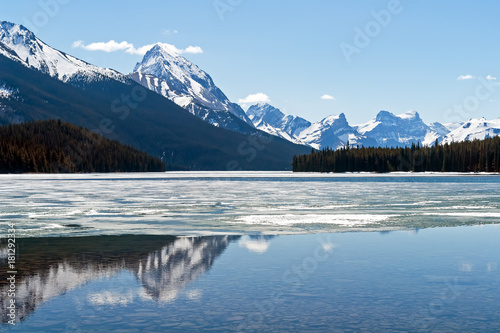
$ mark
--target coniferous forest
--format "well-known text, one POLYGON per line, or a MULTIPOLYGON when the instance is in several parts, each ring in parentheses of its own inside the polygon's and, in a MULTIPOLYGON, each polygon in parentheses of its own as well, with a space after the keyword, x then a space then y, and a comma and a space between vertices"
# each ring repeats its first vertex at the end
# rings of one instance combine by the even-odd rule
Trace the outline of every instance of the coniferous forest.
POLYGON ((377 172, 381 173, 401 171, 406 172, 423 172, 427 171, 440 172, 500 172, 500 137, 481 140, 467 141, 441 145, 437 142, 431 147, 423 147, 417 144, 410 147, 400 148, 350 147, 348 143, 347 147, 336 150, 326 149, 319 151, 313 151, 309 154, 293 157, 293 172, 377 172))
POLYGON ((81 127, 55 120, 48 120, 5 126, 0 126, 0 173, 80 173, 103 172, 158 172, 166 170, 162 161, 136 149, 123 145, 116 141, 112 141, 81 127))

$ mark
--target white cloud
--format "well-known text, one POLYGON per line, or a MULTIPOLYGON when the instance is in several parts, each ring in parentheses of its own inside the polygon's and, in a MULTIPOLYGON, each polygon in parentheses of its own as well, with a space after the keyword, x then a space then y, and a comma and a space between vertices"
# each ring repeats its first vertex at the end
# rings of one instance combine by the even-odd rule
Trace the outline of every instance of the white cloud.
POLYGON ((326 100, 335 100, 335 97, 334 97, 330 95, 326 94, 322 96, 321 95, 321 99, 326 100))
POLYGON ((72 46, 75 48, 79 47, 91 51, 96 51, 113 52, 121 50, 125 50, 133 48, 133 44, 124 41, 119 43, 113 40, 106 42, 102 42, 92 43, 86 46, 83 41, 79 40, 74 42, 72 46))
POLYGON ((488 75, 487 74, 486 79, 492 81, 497 80, 497 78, 490 75, 488 75))
POLYGON ((157 45, 160 45, 171 52, 178 54, 186 53, 195 54, 200 54, 204 52, 202 48, 198 46, 189 46, 185 49, 179 49, 174 45, 166 43, 157 43, 157 45))
POLYGON ((266 103, 270 103, 271 101, 269 97, 266 94, 262 93, 255 93, 257 94, 252 94, 243 99, 239 99, 238 102, 240 104, 247 104, 266 103))
POLYGON ((150 44, 138 48, 134 48, 126 50, 127 53, 140 55, 144 55, 156 44, 150 44))
POLYGON ((119 51, 123 51, 130 54, 134 54, 143 55, 150 49, 155 45, 153 44, 147 45, 139 47, 140 48, 135 48, 133 44, 125 41, 119 42, 112 40, 105 42, 99 42, 93 43, 86 45, 83 41, 79 40, 73 43, 72 46, 74 48, 80 48, 84 49, 88 51, 101 51, 109 53, 119 51))
POLYGON ((74 41, 72 45, 73 49, 74 48, 82 47, 83 43, 83 41, 81 40, 77 40, 79 41, 74 41))
MULTIPOLYGON (((143 55, 152 48, 155 44, 150 44, 142 46, 136 48, 133 44, 126 41, 118 42, 111 40, 107 42, 99 42, 93 43, 86 45, 83 41, 79 40, 72 43, 72 48, 80 48, 84 49, 88 51, 101 51, 109 53, 112 52, 123 51, 130 54, 137 55, 143 55)), ((202 47, 196 46, 190 46, 185 49, 179 49, 173 45, 165 43, 161 45, 166 45, 178 54, 187 53, 198 54, 203 53, 202 47)))
POLYGON ((203 51, 201 47, 197 46, 188 46, 184 51, 183 49, 183 53, 199 54, 203 53, 203 51))
POLYGON ((458 77, 457 80, 467 80, 474 79, 476 78, 472 75, 462 75, 458 77))

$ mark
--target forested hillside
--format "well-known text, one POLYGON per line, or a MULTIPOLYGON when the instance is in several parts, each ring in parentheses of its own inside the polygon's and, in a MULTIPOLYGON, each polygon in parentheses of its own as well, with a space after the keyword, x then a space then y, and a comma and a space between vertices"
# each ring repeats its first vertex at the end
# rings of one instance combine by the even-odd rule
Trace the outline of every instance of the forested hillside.
POLYGON ((155 172, 164 171, 165 167, 162 161, 135 149, 107 139, 81 127, 55 120, 48 120, 5 126, 0 126, 0 173, 70 173, 111 172, 155 172))
POLYGON ((467 141, 441 145, 436 142, 433 147, 423 147, 419 145, 403 148, 346 147, 337 150, 327 149, 320 151, 312 151, 311 154, 293 157, 293 172, 386 172, 403 171, 422 172, 426 171, 445 172, 500 172, 500 136, 483 140, 467 141))

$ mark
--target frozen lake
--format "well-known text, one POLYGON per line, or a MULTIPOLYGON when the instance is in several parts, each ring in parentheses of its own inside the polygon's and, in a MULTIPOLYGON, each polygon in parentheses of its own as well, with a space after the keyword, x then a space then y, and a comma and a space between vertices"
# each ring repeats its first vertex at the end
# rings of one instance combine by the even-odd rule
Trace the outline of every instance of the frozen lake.
POLYGON ((0 223, 15 222, 18 236, 30 237, 36 236, 138 234, 201 235, 254 234, 287 234, 327 232, 413 229, 435 227, 500 223, 500 175, 431 175, 394 174, 384 175, 362 174, 347 175, 246 172, 175 172, 162 174, 23 175, 0 175, 0 223))
POLYGON ((202 332, 306 332, 500 332, 500 202, 500 177, 495 175, 411 174, 369 174, 337 175, 247 172, 237 173, 179 173, 157 174, 23 175, 0 175, 0 223, 5 234, 12 222, 15 228, 17 257, 15 278, 16 326, 6 325, 9 288, 7 281, 8 248, 4 235, 0 240, 0 303, 2 310, 2 330, 17 332, 202 332))

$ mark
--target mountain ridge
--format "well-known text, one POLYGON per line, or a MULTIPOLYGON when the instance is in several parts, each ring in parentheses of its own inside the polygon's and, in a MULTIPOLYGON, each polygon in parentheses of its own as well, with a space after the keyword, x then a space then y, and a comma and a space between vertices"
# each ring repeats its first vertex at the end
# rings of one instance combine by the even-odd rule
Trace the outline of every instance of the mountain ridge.
POLYGON ((319 121, 312 123, 303 118, 284 114, 278 109, 269 104, 262 103, 250 106, 247 113, 257 128, 276 135, 296 143, 304 144, 316 149, 330 148, 334 149, 345 147, 347 143, 351 145, 385 147, 404 147, 419 144, 425 146, 433 145, 436 141, 444 143, 448 143, 469 138, 477 138, 482 139, 493 136, 500 135, 500 119, 489 121, 472 119, 468 122, 457 124, 442 124, 438 122, 427 124, 422 120, 419 113, 413 110, 397 115, 385 110, 379 111, 376 116, 364 124, 350 125, 344 113, 337 115, 331 115, 319 121), (311 125, 305 128, 285 128, 281 125, 285 119, 298 118, 311 125), (475 134, 470 132, 477 128, 482 121, 482 129, 477 129, 475 134))
POLYGON ((87 81, 97 81, 109 78, 122 82, 128 81, 124 75, 114 70, 101 68, 67 54, 67 53, 54 49, 35 36, 36 35, 22 25, 18 25, 10 22, 0 21, 0 54, 8 58, 19 62, 29 68, 34 68, 42 72, 65 82, 76 80, 86 77, 87 81))
POLYGON ((144 56, 142 61, 137 63, 132 73, 127 76, 145 87, 165 97, 212 125, 247 134, 254 126, 250 119, 239 105, 230 101, 227 97, 215 84, 209 74, 202 70, 196 65, 180 55, 173 46, 163 43, 156 43, 144 56))

